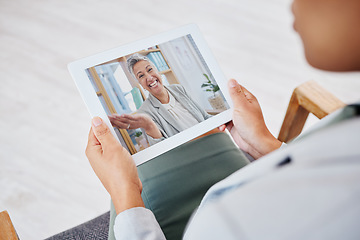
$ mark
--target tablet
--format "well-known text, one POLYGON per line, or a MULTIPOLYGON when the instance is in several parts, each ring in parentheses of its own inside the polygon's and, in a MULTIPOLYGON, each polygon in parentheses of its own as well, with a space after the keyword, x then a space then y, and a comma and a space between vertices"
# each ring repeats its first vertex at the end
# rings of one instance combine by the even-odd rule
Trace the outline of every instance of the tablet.
POLYGON ((214 129, 231 120, 231 112, 232 104, 227 88, 227 82, 207 44, 196 25, 191 24, 87 57, 70 63, 68 68, 92 117, 100 116, 109 127, 112 133, 119 141, 132 155, 137 166, 159 155, 214 129))

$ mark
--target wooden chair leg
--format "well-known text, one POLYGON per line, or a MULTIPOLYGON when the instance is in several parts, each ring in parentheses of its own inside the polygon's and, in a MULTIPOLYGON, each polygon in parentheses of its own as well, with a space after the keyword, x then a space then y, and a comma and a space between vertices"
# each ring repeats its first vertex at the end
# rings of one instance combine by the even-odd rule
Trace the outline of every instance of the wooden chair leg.
POLYGON ((283 123, 279 134, 278 139, 283 142, 288 142, 299 135, 303 128, 309 113, 313 114, 320 119, 324 117, 330 113, 346 105, 340 100, 328 91, 320 86, 314 81, 308 81, 299 86, 293 91, 283 123))
POLYGON ((9 215, 7 211, 2 211, 4 212, 0 212, 0 240, 18 240, 18 238, 15 230, 12 223, 9 215))

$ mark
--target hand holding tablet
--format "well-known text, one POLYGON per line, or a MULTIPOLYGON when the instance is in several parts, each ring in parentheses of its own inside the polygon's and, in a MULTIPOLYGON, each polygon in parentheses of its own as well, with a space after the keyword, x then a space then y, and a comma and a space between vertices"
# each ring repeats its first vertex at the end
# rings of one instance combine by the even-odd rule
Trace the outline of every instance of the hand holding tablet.
POLYGON ((141 198, 142 184, 138 176, 138 172, 131 156, 119 143, 111 133, 108 126, 98 117, 92 119, 92 128, 90 131, 88 139, 88 144, 86 150, 86 154, 94 171, 112 198, 117 212, 118 213, 130 208, 137 207, 143 207, 144 204, 141 198))

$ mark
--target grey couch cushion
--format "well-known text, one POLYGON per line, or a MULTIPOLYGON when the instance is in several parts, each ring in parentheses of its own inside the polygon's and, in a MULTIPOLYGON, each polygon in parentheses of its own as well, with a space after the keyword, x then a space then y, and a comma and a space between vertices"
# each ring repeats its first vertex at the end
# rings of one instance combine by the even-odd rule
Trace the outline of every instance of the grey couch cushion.
POLYGON ((108 237, 109 224, 110 212, 106 212, 98 217, 82 224, 58 234, 46 239, 47 240, 90 240, 94 239, 98 240, 107 239, 108 237))

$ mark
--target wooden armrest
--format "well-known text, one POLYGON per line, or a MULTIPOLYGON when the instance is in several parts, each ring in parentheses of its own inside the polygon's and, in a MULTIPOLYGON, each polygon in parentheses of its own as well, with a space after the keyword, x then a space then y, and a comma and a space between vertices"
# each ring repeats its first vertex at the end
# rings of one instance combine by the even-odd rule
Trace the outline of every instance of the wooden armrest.
POLYGON ((7 211, 2 211, 4 212, 0 212, 0 240, 18 240, 18 238, 15 230, 12 223, 9 215, 7 211))
POLYGON ((345 104, 340 100, 328 91, 320 86, 314 81, 308 81, 295 88, 291 97, 285 117, 279 134, 278 139, 283 142, 287 142, 298 136, 301 132, 303 128, 309 113, 313 114, 320 119, 324 117, 330 113, 336 110, 345 106, 345 104))

